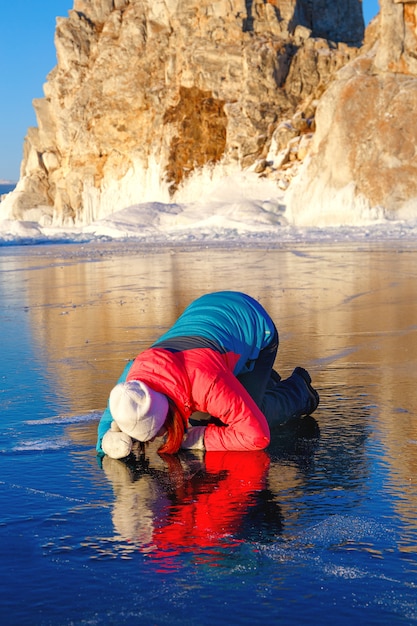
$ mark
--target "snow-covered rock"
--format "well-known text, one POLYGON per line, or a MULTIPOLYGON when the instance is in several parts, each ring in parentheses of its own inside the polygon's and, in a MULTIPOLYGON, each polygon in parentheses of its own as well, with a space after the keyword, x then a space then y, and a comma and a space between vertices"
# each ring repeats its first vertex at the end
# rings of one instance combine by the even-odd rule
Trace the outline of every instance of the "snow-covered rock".
POLYGON ((16 189, 0 206, 0 218, 26 219, 26 211, 43 206, 56 224, 86 225, 129 206, 150 202, 176 202, 185 195, 189 201, 199 200, 200 192, 195 182, 199 174, 228 177, 231 172, 260 166, 259 176, 274 179, 278 189, 287 186, 291 178, 287 167, 304 152, 293 147, 284 156, 271 150, 275 142, 282 143, 284 135, 276 130, 285 119, 292 128, 289 138, 296 140, 313 126, 316 101, 339 68, 356 55, 363 36, 361 0, 210 0, 76 0, 68 18, 58 18, 55 39, 58 63, 44 86, 45 97, 34 101, 38 127, 29 129, 25 142, 22 176, 16 189))
POLYGON ((299 226, 308 224, 333 225, 354 224, 367 220, 371 222, 382 218, 398 220, 415 220, 417 216, 417 126, 415 122, 417 109, 417 2, 402 0, 381 0, 381 18, 371 27, 369 36, 361 55, 342 69, 321 99, 316 112, 316 131, 308 159, 304 163, 297 178, 292 182, 287 198, 287 219, 299 226))

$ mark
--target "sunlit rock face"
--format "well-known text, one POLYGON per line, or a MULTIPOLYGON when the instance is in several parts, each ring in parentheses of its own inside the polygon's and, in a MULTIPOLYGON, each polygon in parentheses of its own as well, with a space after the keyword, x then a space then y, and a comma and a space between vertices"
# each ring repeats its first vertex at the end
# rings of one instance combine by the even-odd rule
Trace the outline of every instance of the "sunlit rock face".
POLYGON ((288 197, 288 217, 299 225, 311 223, 326 225, 352 224, 365 218, 412 219, 417 216, 417 125, 415 121, 417 108, 417 1, 381 0, 381 10, 379 18, 370 28, 361 55, 342 69, 320 101, 316 114, 316 132, 309 157, 305 162, 298 178, 293 182, 288 197))
POLYGON ((76 0, 68 18, 58 18, 55 39, 58 62, 44 86, 44 98, 33 101, 39 126, 28 130, 18 187, 0 207, 6 217, 23 218, 33 207, 43 207, 44 217, 58 223, 87 223, 138 202, 153 201, 169 202, 185 194, 190 181, 207 171, 218 177, 234 169, 254 168, 260 176, 274 177, 286 186, 285 172, 289 165, 304 158, 314 130, 316 102, 339 69, 355 56, 364 36, 361 0, 92 0, 76 0))

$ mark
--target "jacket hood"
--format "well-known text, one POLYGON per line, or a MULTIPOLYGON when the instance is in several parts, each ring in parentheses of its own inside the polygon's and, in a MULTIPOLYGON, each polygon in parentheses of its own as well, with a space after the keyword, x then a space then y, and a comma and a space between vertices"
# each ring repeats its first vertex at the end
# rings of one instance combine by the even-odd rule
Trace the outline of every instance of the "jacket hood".
POLYGON ((128 375, 127 380, 140 380, 144 382, 153 389, 168 396, 176 405, 183 417, 186 422, 194 410, 192 399, 192 386, 181 353, 172 353, 164 349, 150 348, 136 358, 128 375))

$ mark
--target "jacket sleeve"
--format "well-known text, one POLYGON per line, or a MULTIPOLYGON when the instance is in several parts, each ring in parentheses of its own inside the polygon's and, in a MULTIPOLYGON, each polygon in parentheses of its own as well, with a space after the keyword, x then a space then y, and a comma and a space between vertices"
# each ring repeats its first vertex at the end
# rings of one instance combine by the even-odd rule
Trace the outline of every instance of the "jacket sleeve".
POLYGON ((226 425, 225 427, 208 424, 204 436, 204 446, 207 451, 232 450, 238 451, 261 450, 267 447, 270 441, 270 431, 266 418, 249 394, 232 373, 227 370, 221 370, 207 394, 205 401, 207 412, 214 417, 218 417, 226 425))
MULTIPOLYGON (((109 406, 109 401, 105 410, 103 413, 98 426, 98 438, 96 446, 96 451, 99 456, 104 456, 104 453, 102 449, 102 439, 106 432, 110 429, 113 418, 109 406)), ((126 365, 122 373, 117 382, 117 384, 120 383, 125 382, 128 374, 133 364, 133 360, 130 360, 126 365)))

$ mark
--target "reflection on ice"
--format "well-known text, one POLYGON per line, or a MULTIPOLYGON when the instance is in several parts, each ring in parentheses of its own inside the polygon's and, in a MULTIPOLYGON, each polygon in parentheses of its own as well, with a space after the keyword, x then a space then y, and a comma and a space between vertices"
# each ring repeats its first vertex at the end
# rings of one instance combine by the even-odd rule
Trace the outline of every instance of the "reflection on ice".
POLYGON ((0 610, 4 624, 12 614, 18 623, 162 623, 199 625, 241 623, 258 623, 260 611, 265 623, 296 624, 409 623, 416 618, 415 593, 417 570, 417 436, 415 378, 417 363, 417 263, 415 248, 361 244, 353 246, 308 246, 208 249, 118 250, 116 246, 88 247, 3 248, 0 258, 0 322, 2 330, 2 358, 0 362, 0 428, 1 582, 7 591, 0 610), (277 429, 267 450, 261 454, 194 457, 188 453, 166 460, 159 457, 152 443, 144 454, 126 463, 105 459, 101 468, 95 456, 96 428, 109 392, 128 358, 147 347, 197 295, 216 289, 238 289, 249 292, 265 306, 278 325, 281 343, 275 368, 284 376, 300 363, 307 367, 321 395, 321 406, 303 430, 277 429), (19 574, 19 586, 10 577, 10 571, 19 574))
POLYGON ((144 456, 123 462, 104 457, 103 466, 107 479, 111 482, 115 498, 113 506, 112 517, 117 541, 123 541, 132 550, 139 549, 158 562, 160 568, 173 567, 173 558, 189 551, 197 561, 204 560, 219 564, 223 551, 234 547, 243 541, 248 541, 248 525, 252 524, 252 533, 256 533, 256 539, 266 541, 269 535, 275 536, 281 531, 281 516, 279 508, 266 488, 266 481, 270 460, 265 452, 252 453, 212 452, 199 457, 186 452, 180 458, 171 455, 164 457, 165 470, 154 469, 144 456))

